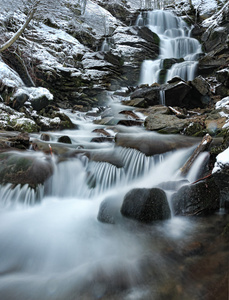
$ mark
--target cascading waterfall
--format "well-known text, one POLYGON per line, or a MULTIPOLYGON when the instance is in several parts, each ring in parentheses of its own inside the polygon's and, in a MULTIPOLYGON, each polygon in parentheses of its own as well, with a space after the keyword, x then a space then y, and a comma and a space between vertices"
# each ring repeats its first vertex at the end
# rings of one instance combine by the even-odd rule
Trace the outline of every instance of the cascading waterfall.
MULTIPOLYGON (((178 150, 152 156, 148 156, 137 150, 117 146, 113 143, 90 143, 93 136, 92 131, 96 126, 84 115, 69 113, 70 118, 80 129, 62 132, 72 138, 71 150, 83 150, 71 158, 67 156, 61 161, 57 161, 55 155, 51 158, 55 173, 42 185, 38 185, 36 192, 27 185, 13 187, 9 184, 0 187, 0 275, 0 299, 21 300, 43 300, 110 299, 110 295, 126 290, 122 296, 114 299, 154 299, 158 285, 168 280, 168 272, 174 274, 180 267, 179 262, 172 267, 171 256, 167 261, 165 255, 168 251, 168 244, 166 239, 166 248, 163 252, 160 242, 163 236, 169 237, 169 242, 174 238, 176 244, 183 243, 189 239, 189 235, 196 223, 191 226, 189 219, 176 218, 151 226, 140 225, 120 216, 120 207, 126 193, 134 188, 152 188, 171 181, 180 181, 187 178, 193 181, 197 178, 199 167, 206 158, 206 155, 201 156, 186 178, 180 174, 180 169, 194 148, 178 150), (101 203, 114 198, 121 224, 103 224, 96 219, 101 203), (86 151, 97 150, 101 152, 112 150, 122 163, 116 166, 106 161, 93 161, 85 155, 86 151), (147 286, 148 280, 147 276, 153 272, 153 282, 147 286)), ((162 45, 167 43, 171 53, 152 63, 155 73, 159 73, 164 59, 169 56, 176 57, 182 56, 189 57, 197 50, 189 40, 187 27, 180 19, 171 14, 154 12, 156 17, 165 19, 160 31, 162 45), (183 47, 179 54, 175 53, 176 43, 183 47)), ((61 132, 50 132, 51 140, 56 141, 61 132)), ((133 134, 144 135, 144 130, 139 128, 133 134)), ((172 192, 165 189, 169 200, 172 192)), ((164 94, 160 94, 163 105, 164 94)), ((31 156, 38 155, 30 151, 31 156)))
POLYGON ((162 10, 148 11, 147 24, 148 27, 160 37, 160 51, 158 59, 154 60, 145 60, 142 65, 140 77, 140 84, 144 83, 151 84, 155 82, 162 83, 166 82, 172 78, 178 76, 185 80, 191 80, 195 77, 198 64, 197 60, 198 56, 201 52, 201 45, 197 40, 191 37, 191 30, 181 18, 168 11, 162 10), (167 66, 168 62, 173 63, 169 69, 167 66), (162 72, 167 69, 165 77, 162 72))
MULTIPOLYGON (((143 275, 146 269, 146 264, 149 269, 152 263, 154 269, 157 265, 157 277, 163 277, 161 266, 167 263, 155 244, 154 260, 149 264, 147 260, 149 247, 146 237, 149 231, 139 228, 131 222, 122 218, 123 226, 113 226, 97 222, 97 216, 101 202, 105 199, 114 199, 119 210, 124 196, 131 188, 150 188, 163 182, 182 179, 179 169, 190 155, 191 148, 149 157, 137 150, 117 147, 111 144, 107 149, 113 148, 115 153, 123 163, 123 166, 115 166, 110 163, 90 161, 84 154, 58 163, 53 157, 54 173, 40 190, 39 195, 35 196, 27 185, 12 190, 9 185, 0 188, 2 203, 0 210, 0 274, 0 299, 25 300, 55 300, 74 299, 73 295, 82 300, 84 294, 91 299, 97 299, 112 291, 116 291, 123 285, 129 288, 134 287, 145 280, 143 275)), ((79 142, 87 148, 89 136, 92 128, 89 124, 83 124, 80 118, 79 123, 83 130, 69 131, 72 137, 74 148, 79 142)), ((175 235, 183 238, 190 229, 187 223, 178 223, 175 235)), ((167 232, 173 233, 176 220, 168 227, 167 232)), ((143 134, 138 128, 136 134, 143 134)), ((150 229, 150 241, 152 238, 152 229, 150 229)), ((53 133, 54 141, 58 133, 53 133)), ((195 170, 190 177, 195 178, 195 170)))

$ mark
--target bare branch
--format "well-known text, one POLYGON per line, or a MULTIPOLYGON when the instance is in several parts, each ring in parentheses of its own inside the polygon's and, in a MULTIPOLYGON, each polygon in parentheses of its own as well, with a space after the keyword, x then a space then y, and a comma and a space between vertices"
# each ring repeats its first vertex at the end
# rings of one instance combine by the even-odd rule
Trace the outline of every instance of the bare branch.
POLYGON ((37 9, 38 5, 40 2, 40 0, 36 1, 31 10, 25 22, 22 26, 15 34, 12 38, 0 47, 0 53, 10 47, 21 35, 32 19, 37 9))

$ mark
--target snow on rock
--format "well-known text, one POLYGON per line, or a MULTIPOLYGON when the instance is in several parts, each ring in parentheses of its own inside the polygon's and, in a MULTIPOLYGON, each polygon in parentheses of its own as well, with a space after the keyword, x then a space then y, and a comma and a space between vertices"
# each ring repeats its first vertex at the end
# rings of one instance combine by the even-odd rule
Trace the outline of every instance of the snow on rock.
POLYGON ((222 128, 224 129, 229 127, 229 96, 227 97, 226 97, 216 103, 215 108, 222 111, 220 111, 220 116, 223 117, 225 117, 227 119, 226 122, 222 128))
POLYGON ((32 87, 22 87, 24 88, 19 88, 14 95, 15 97, 18 96, 22 94, 24 94, 28 95, 29 99, 29 101, 32 100, 37 99, 42 97, 46 97, 49 100, 53 100, 53 96, 49 91, 48 89, 41 87, 36 87, 38 88, 32 87))
POLYGON ((116 19, 116 18, 112 16, 112 14, 105 9, 100 6, 92 1, 88 0, 90 1, 87 1, 87 4, 85 12, 83 16, 85 21, 88 25, 92 27, 96 34, 101 36, 110 34, 118 25, 121 25, 121 22, 116 19))
MULTIPOLYGON (((212 16, 207 19, 203 21, 202 25, 209 28, 211 27, 220 26, 221 22, 222 23, 224 15, 227 14, 229 7, 228 2, 226 2, 222 8, 216 13, 212 15, 212 16)), ((211 8, 211 1, 208 0, 208 4, 211 8)), ((223 1, 219 1, 222 3, 223 3, 223 1)))
POLYGON ((225 107, 226 108, 229 110, 229 96, 227 97, 226 97, 216 103, 215 107, 217 108, 215 109, 221 109, 225 107))
POLYGON ((19 87, 24 86, 24 84, 20 77, 19 76, 17 72, 12 69, 7 65, 4 63, 0 61, 0 81, 1 81, 3 85, 14 88, 18 88, 19 87))
POLYGON ((216 158, 216 162, 213 169, 212 173, 214 173, 220 170, 222 165, 224 165, 229 164, 229 146, 228 148, 219 154, 216 158))

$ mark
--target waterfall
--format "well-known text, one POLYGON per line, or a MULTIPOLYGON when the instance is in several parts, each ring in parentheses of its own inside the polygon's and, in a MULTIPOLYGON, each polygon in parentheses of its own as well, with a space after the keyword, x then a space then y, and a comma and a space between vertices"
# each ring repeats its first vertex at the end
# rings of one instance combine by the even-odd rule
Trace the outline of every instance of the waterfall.
POLYGON ((160 90, 160 104, 165 106, 165 90, 160 90))
POLYGON ((108 38, 105 38, 102 44, 101 49, 102 52, 108 52, 110 49, 111 48, 109 42, 108 43, 108 38))
POLYGON ((145 60, 142 65, 140 76, 140 84, 146 83, 151 84, 155 82, 161 83, 166 82, 172 78, 178 76, 185 80, 191 80, 195 77, 198 64, 197 60, 198 56, 201 52, 201 44, 195 39, 190 37, 190 29, 184 21, 169 11, 161 10, 148 11, 147 26, 160 37, 160 49, 159 58, 155 60, 145 60), (166 59, 175 61, 169 69, 164 65, 164 60, 166 59), (162 75, 162 71, 166 71, 166 76, 162 75))

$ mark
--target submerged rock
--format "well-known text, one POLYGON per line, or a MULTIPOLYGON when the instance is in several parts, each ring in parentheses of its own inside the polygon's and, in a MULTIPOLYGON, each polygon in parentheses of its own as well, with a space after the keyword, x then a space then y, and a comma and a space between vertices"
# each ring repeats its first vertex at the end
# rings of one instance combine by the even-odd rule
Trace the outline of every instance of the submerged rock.
POLYGON ((140 222, 145 223, 151 223, 156 221, 163 220, 170 218, 171 214, 166 195, 164 191, 158 188, 146 189, 145 188, 141 189, 134 189, 129 192, 125 195, 121 210, 122 215, 128 218, 134 219, 140 222))
POLYGON ((105 223, 111 224, 115 224, 118 218, 119 219, 121 217, 120 210, 120 203, 119 198, 117 201, 117 197, 109 197, 102 201, 102 202, 100 205, 98 214, 97 218, 100 222, 105 223))

